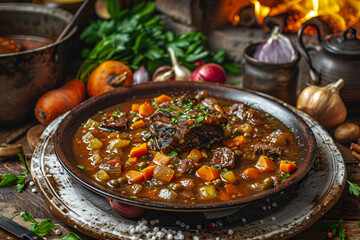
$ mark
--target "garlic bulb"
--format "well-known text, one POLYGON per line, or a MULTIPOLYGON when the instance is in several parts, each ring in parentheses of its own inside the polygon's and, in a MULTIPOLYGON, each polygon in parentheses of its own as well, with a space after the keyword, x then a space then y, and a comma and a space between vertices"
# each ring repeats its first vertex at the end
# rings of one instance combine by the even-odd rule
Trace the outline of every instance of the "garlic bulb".
POLYGON ((255 50, 253 57, 261 62, 269 63, 274 64, 283 64, 291 62, 295 60, 297 56, 295 49, 289 38, 282 34, 281 34, 279 26, 275 26, 271 33, 270 37, 268 39, 264 40, 259 44, 255 50))
POLYGON ((177 58, 172 48, 168 48, 168 52, 170 53, 170 56, 174 72, 175 72, 175 81, 190 81, 191 73, 191 71, 187 68, 179 63, 177 58))
POLYGON ((338 125, 342 123, 346 118, 347 110, 339 94, 339 90, 343 87, 344 83, 344 79, 339 79, 337 82, 331 83, 326 86, 322 87, 313 85, 307 87, 298 95, 296 107, 301 110, 302 110, 310 115, 320 122, 325 128, 330 128, 338 125))

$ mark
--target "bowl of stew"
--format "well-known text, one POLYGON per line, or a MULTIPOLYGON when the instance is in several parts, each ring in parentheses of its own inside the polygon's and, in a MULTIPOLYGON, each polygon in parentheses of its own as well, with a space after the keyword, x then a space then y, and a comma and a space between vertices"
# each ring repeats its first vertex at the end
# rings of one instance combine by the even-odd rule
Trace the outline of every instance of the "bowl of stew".
POLYGON ((289 187, 295 187, 300 180, 306 176, 314 161, 316 154, 316 141, 310 128, 301 118, 282 103, 257 92, 216 84, 185 82, 168 82, 144 84, 115 90, 87 100, 70 112, 61 122, 56 131, 54 140, 55 152, 60 162, 74 179, 93 192, 134 206, 169 211, 203 211, 220 210, 243 206, 279 194, 289 187))

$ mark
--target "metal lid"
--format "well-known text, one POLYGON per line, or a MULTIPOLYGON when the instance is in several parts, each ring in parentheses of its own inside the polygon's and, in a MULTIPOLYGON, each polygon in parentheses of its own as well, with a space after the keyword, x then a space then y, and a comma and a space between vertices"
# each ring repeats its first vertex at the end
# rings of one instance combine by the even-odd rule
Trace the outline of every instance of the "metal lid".
POLYGON ((356 33, 356 29, 352 28, 348 28, 350 29, 345 30, 343 34, 341 35, 333 36, 326 40, 322 41, 322 45, 325 50, 333 54, 350 56, 360 55, 360 39, 358 38, 357 37, 356 33))

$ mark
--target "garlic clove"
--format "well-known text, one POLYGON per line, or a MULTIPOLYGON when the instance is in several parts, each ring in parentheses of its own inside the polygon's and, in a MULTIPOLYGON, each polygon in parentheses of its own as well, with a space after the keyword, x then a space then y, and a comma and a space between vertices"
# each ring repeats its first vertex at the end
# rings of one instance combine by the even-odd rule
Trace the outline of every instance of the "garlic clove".
POLYGON ((174 51, 172 48, 168 48, 168 52, 169 52, 173 68, 173 69, 175 73, 175 81, 190 81, 191 75, 191 71, 187 68, 179 63, 174 51))

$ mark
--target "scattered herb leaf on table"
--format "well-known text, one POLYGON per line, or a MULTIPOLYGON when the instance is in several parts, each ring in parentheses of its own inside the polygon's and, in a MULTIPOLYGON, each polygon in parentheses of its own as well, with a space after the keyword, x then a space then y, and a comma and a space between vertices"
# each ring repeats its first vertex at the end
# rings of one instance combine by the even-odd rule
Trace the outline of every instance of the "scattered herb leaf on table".
POLYGON ((15 185, 15 186, 19 193, 20 192, 21 192, 25 186, 25 182, 28 176, 29 176, 29 172, 28 163, 26 159, 21 155, 23 154, 18 153, 19 160, 25 165, 26 170, 19 175, 17 177, 16 175, 12 173, 8 173, 4 174, 1 178, 0 187, 10 186, 15 185))
POLYGON ((165 31, 165 26, 160 17, 155 14, 155 2, 142 2, 130 10, 128 9, 118 11, 119 7, 114 0, 108 0, 108 9, 112 19, 106 20, 98 20, 90 24, 79 37, 88 44, 95 46, 91 49, 87 48, 83 50, 82 54, 85 59, 77 74, 77 78, 81 80, 86 81, 92 70, 101 63, 107 60, 116 60, 125 63, 134 71, 143 66, 152 74, 160 65, 171 65, 169 55, 166 49, 171 48, 175 51, 176 56, 183 65, 192 70, 196 68, 193 62, 202 58, 206 62, 213 62, 222 66, 228 73, 235 74, 239 73, 239 66, 226 61, 226 56, 225 51, 221 50, 215 53, 208 50, 204 46, 206 38, 201 32, 192 32, 185 34, 180 34, 176 36, 171 31, 165 31))

